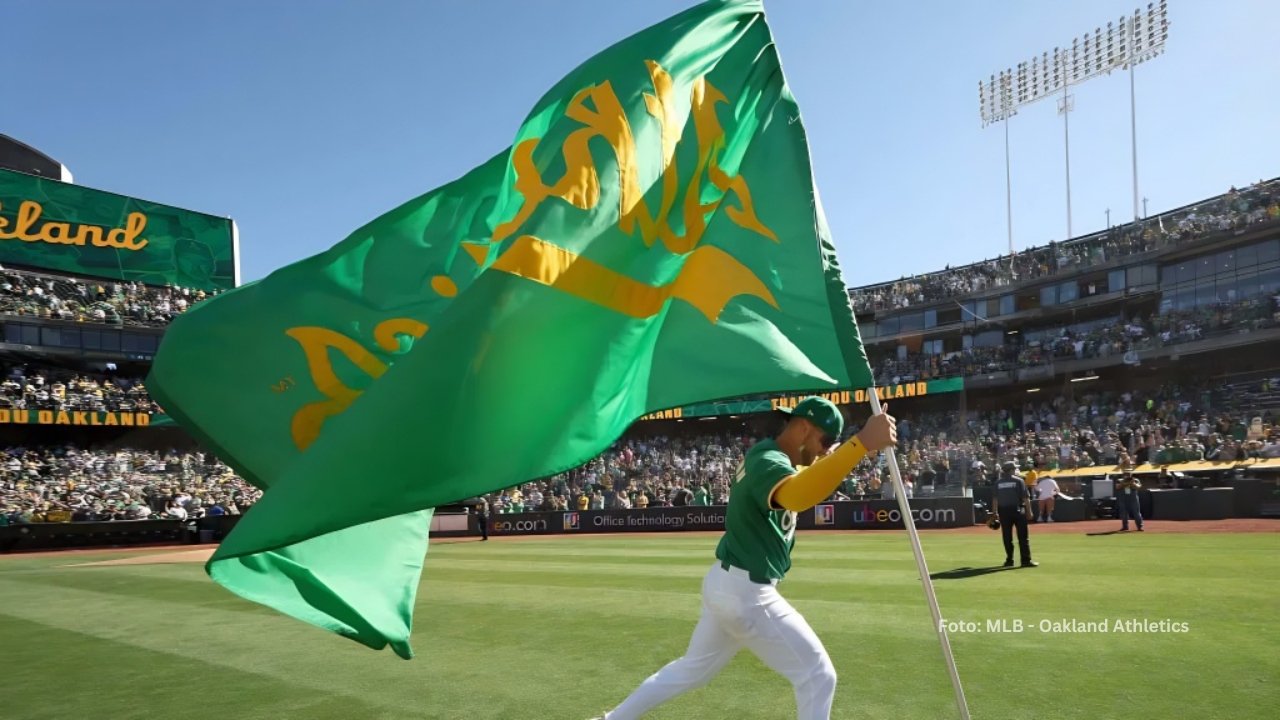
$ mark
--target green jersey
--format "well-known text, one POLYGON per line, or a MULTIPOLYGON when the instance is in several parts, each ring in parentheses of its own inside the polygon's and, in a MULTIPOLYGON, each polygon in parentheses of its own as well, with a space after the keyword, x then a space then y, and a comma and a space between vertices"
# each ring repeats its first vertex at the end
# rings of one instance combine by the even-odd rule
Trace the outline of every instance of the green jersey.
POLYGON ((710 506, 709 498, 709 494, 706 488, 700 485, 694 493, 694 504, 698 506, 710 506))
POLYGON ((797 472, 787 455, 780 450, 772 438, 756 444, 749 450, 737 471, 726 515, 726 530, 716 550, 716 558, 745 570, 758 582, 782 579, 791 566, 790 552, 794 545, 796 513, 772 507, 770 501, 781 480, 797 472))

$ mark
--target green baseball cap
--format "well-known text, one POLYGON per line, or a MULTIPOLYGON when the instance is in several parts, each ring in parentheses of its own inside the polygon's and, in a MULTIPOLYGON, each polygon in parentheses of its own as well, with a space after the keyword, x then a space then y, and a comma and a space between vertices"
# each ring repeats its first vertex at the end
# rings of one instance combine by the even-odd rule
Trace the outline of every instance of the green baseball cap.
POLYGON ((839 441, 844 428, 844 418, 838 407, 829 400, 818 396, 810 396, 803 399, 793 408, 778 407, 778 411, 792 417, 805 418, 827 434, 832 441, 839 441))

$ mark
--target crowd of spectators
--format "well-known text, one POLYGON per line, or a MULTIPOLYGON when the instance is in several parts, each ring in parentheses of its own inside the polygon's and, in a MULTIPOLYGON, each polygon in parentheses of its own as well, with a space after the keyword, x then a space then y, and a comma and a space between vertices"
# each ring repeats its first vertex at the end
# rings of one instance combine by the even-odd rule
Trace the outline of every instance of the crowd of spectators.
POLYGON ((68 370, 44 366, 36 368, 16 364, 0 368, 0 409, 110 412, 161 413, 161 409, 150 397, 142 380, 108 373, 96 373, 68 370))
POLYGON ((7 268, 0 271, 0 314, 4 314, 107 324, 162 327, 168 324, 179 314, 209 295, 206 291, 186 288, 149 286, 141 283, 75 278, 7 268))
MULTIPOLYGON (((900 444, 904 478, 910 478, 918 489, 948 487, 953 490, 992 482, 1001 462, 1014 461, 1025 471, 1039 472, 1087 467, 1150 463, 1161 465, 1200 460, 1227 462, 1280 457, 1280 433, 1269 410, 1260 411, 1234 407, 1230 398, 1216 398, 1208 389, 1170 386, 1151 393, 1105 392, 1086 394, 1073 400, 1061 395, 1049 400, 1025 404, 1021 411, 938 413, 903 418, 900 423, 900 444)), ((855 472, 855 481, 863 494, 873 494, 884 480, 883 469, 864 465, 855 472)), ((1262 381, 1265 386, 1280 384, 1278 379, 1262 381)))
POLYGON ((1221 410, 1209 409, 1216 403, 1209 389, 1170 386, 1153 393, 1109 392, 1086 394, 1073 401, 1064 396, 1025 405, 1020 412, 970 413, 959 428, 944 415, 924 421, 927 432, 918 439, 925 449, 944 448, 966 463, 977 483, 989 478, 999 461, 1013 460, 1026 469, 1055 470, 1134 463, 1168 464, 1198 460, 1227 461, 1280 457, 1280 429, 1275 428, 1270 410, 1231 409, 1229 400, 1221 410))
MULTIPOLYGON (((1280 430, 1270 412, 1238 407, 1234 399, 1280 398, 1280 377, 1233 388, 1237 395, 1222 397, 1217 388, 1167 387, 1151 392, 1101 392, 1029 402, 1017 410, 915 413, 899 411, 899 456, 909 494, 951 494, 991 482, 1001 462, 1012 460, 1025 470, 1043 471, 1134 463, 1170 464, 1198 460, 1230 461, 1280 457, 1280 430)), ((46 522, 197 518, 245 512, 262 494, 210 454, 116 449, 97 450, 63 447, 13 447, 0 451, 0 525, 46 522)), ((727 503, 737 468, 748 448, 760 438, 743 433, 626 437, 583 467, 486 496, 493 513, 721 505, 727 503)), ((862 462, 832 496, 833 501, 886 495, 887 471, 881 458, 862 462)))
MULTIPOLYGON (((1224 407, 1200 389, 1168 388, 1152 393, 1097 393, 1073 399, 1061 396, 1011 411, 901 415, 900 454, 909 493, 940 492, 989 482, 1000 462, 1011 459, 1028 469, 1050 470, 1134 462, 1174 463, 1198 459, 1227 461, 1280 456, 1280 435, 1269 414, 1224 407)), ((244 512, 262 494, 209 454, 116 449, 94 450, 65 447, 13 447, 0 452, 0 524, 159 518, 185 519, 244 512)), ((487 496, 492 511, 500 513, 726 504, 738 465, 755 438, 743 434, 719 435, 627 437, 583 467, 487 496)), ((1189 208, 1064 243, 1053 243, 1015 255, 850 292, 859 312, 902 308, 959 296, 1110 261, 1254 224, 1280 220, 1280 180, 1260 183, 1189 208)), ((1197 340, 1215 333, 1252 330, 1280 326, 1280 315, 1272 298, 1257 298, 1205 308, 1175 311, 1076 328, 940 355, 911 354, 874 360, 880 384, 1028 368, 1061 359, 1125 355, 1153 347, 1197 340)), ((200 290, 73 278, 0 267, 0 314, 126 325, 162 327, 208 294, 200 290)), ((0 408, 105 411, 159 412, 141 380, 96 373, 16 366, 0 368, 0 408)), ((881 461, 860 464, 832 497, 838 499, 881 496, 886 472, 881 461)), ((1261 395, 1280 389, 1280 381, 1266 380, 1261 395)))
MULTIPOLYGON (((1045 471, 1133 463, 1170 464, 1195 460, 1228 461, 1280 457, 1280 431, 1270 413, 1240 409, 1202 389, 1170 386, 1151 393, 1103 392, 1026 404, 1020 411, 907 413, 899 417, 899 458, 908 494, 960 494, 965 488, 992 483, 1001 463, 1012 460, 1025 470, 1045 471)), ((684 437, 625 438, 587 465, 573 471, 486 496, 492 512, 505 513, 726 504, 739 461, 758 437, 719 434, 684 437)), ((886 495, 887 469, 881 459, 863 461, 830 498, 837 501, 886 495)), ((1279 379, 1261 381, 1263 391, 1280 391, 1279 379)))
POLYGON ((722 505, 726 503, 735 472, 752 440, 749 436, 720 434, 685 437, 666 437, 624 438, 607 451, 587 464, 571 471, 487 496, 491 511, 499 513, 627 508, 722 505))
POLYGON ((154 452, 131 449, 95 450, 64 446, 60 447, 12 447, 0 451, 0 525, 46 522, 134 520, 151 519, 196 519, 202 517, 242 513, 255 503, 262 494, 208 453, 154 452))
POLYGON ((1280 221, 1280 180, 1259 182, 1241 190, 1233 188, 1224 195, 1185 209, 1111 228, 1101 233, 1061 243, 1053 242, 1012 255, 878 285, 852 289, 850 293, 857 313, 898 309, 925 304, 1106 263, 1121 257, 1139 254, 1199 239, 1212 233, 1242 228, 1256 223, 1280 221))
POLYGON ((1120 357, 1158 347, 1196 341, 1215 335, 1280 327, 1280 300, 1270 297, 1257 297, 1231 303, 1104 322, 1089 323, 1086 327, 1065 327, 1039 334, 1035 340, 1023 340, 1023 334, 1004 337, 1003 344, 993 347, 975 347, 943 354, 907 353, 905 357, 876 358, 877 348, 869 348, 878 383, 886 385, 904 382, 1007 371, 1040 366, 1063 360, 1120 357))

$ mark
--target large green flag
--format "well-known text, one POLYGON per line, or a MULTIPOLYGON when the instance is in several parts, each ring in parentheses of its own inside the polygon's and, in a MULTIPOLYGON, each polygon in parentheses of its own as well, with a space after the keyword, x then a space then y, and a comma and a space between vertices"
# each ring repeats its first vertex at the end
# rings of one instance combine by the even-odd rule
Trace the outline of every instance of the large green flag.
POLYGON ((243 596, 379 649, 389 643, 404 658, 431 507, 570 469, 601 453, 645 412, 752 393, 870 386, 871 378, 816 192, 798 107, 787 88, 759 0, 719 0, 701 4, 607 49, 570 73, 540 100, 517 131, 512 147, 458 180, 375 219, 332 249, 192 309, 169 327, 148 385, 168 412, 267 492, 218 549, 207 568, 213 579, 243 596))

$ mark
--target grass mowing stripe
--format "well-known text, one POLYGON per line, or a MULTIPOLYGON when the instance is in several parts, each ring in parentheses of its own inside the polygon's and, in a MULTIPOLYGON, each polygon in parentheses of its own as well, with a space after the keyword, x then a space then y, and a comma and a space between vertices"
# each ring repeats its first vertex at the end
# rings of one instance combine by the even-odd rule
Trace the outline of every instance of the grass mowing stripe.
POLYGON ((231 612, 254 614, 274 614, 273 610, 254 603, 249 603, 213 583, 202 573, 197 578, 151 577, 139 572, 123 572, 101 568, 75 572, 53 573, 49 572, 4 576, 3 581, 47 586, 52 588, 81 590, 129 599, 168 602, 183 606, 222 610, 231 612))
MULTIPOLYGON (((359 696, 299 686, 292 682, 146 648, 131 643, 97 637, 41 623, 0 615, 0 627, 5 640, 4 673, 2 682, 4 717, 16 720, 63 720, 74 717, 148 720, 168 713, 198 720, 304 718, 312 720, 345 720, 349 718, 384 718, 425 717, 398 709, 380 708, 359 696), (168 698, 151 696, 157 690, 168 698)), ((199 642, 199 635, 169 639, 174 644, 199 642)))
MULTIPOLYGON (((92 637, 50 630, 46 644, 22 657, 42 669, 18 681, 0 673, 5 718, 16 701, 26 707, 54 694, 88 716, 122 716, 95 711, 91 684, 69 687, 59 682, 59 657, 80 657, 71 645, 102 646, 83 659, 106 658, 113 643, 135 643, 163 657, 121 651, 121 677, 147 678, 154 663, 186 661, 201 665, 247 673, 244 695, 211 704, 219 716, 253 717, 254 696, 280 692, 288 702, 325 691, 368 704, 345 714, 354 717, 582 720, 617 702, 647 675, 682 652, 697 616, 699 579, 711 563, 716 538, 707 536, 637 535, 432 545, 418 602, 413 642, 420 658, 407 664, 267 611, 246 613, 206 602, 212 597, 240 602, 205 579, 199 566, 123 566, 86 569, 28 565, 11 573, 0 560, 0 610, 22 618, 0 617, 0 636, 37 621, 88 632, 92 637), (143 585, 136 593, 118 586, 143 585)), ((1280 670, 1272 624, 1280 583, 1274 563, 1280 535, 1036 535, 1031 538, 1043 568, 935 581, 945 616, 983 623, 983 632, 951 635, 975 717, 1079 719, 1152 717, 1271 718, 1280 670), (1172 618, 1192 625, 1184 634, 985 632, 986 618, 1107 618, 1116 617, 1172 618), (1010 678, 1024 678, 1026 689, 1009 692, 1010 678), (1054 677, 1049 690, 1030 689, 1054 677)), ((915 720, 953 716, 950 689, 904 534, 843 535, 801 535, 792 572, 780 590, 803 612, 830 650, 841 679, 833 716, 837 718, 915 720)), ((789 686, 743 653, 712 684, 648 715, 645 720, 686 720, 716 717, 756 720, 794 715, 789 686)), ((924 533, 925 549, 933 572, 988 565, 1003 558, 998 534, 924 533)), ((131 689, 138 707, 193 716, 186 694, 136 680, 131 689)), ((291 711, 262 699, 277 717, 326 718, 323 702, 291 711)))
MULTIPOLYGON (((460 573, 438 572, 425 579, 419 597, 421 602, 434 597, 457 595, 472 587, 475 594, 467 594, 471 598, 496 602, 509 602, 516 606, 536 605, 543 602, 590 603, 593 597, 625 598, 651 605, 656 599, 675 595, 697 599, 705 568, 696 575, 673 574, 664 582, 649 576, 638 576, 615 573, 592 574, 540 572, 535 569, 521 572, 506 572, 489 576, 469 571, 460 573)), ((799 584, 783 588, 784 595, 796 599, 813 599, 818 602, 830 592, 837 598, 848 596, 858 598, 869 604, 898 606, 909 603, 925 608, 924 601, 918 587, 912 585, 908 575, 896 585, 861 586, 833 584, 799 584)))
MULTIPOLYGON (((682 647, 698 618, 700 599, 696 584, 680 591, 638 588, 622 589, 601 578, 600 585, 583 587, 581 592, 567 593, 560 587, 496 581, 458 581, 436 586, 429 584, 420 592, 418 605, 420 616, 432 614, 443 605, 474 607, 480 614, 509 612, 523 614, 563 612, 592 623, 597 621, 610 626, 656 616, 666 618, 676 637, 676 644, 682 647)), ((903 636, 933 637, 932 625, 922 599, 910 605, 905 602, 887 602, 873 594, 862 596, 852 595, 846 600, 789 597, 797 608, 817 627, 858 634, 883 631, 887 626, 903 636)))
POLYGON ((14 602, 22 587, 0 579, 0 618, 15 618, 93 637, 278 680, 315 691, 341 693, 390 710, 413 711, 421 704, 421 695, 408 690, 420 686, 424 679, 417 676, 421 666, 393 659, 388 651, 378 655, 351 642, 275 613, 259 616, 190 606, 166 601, 125 600, 103 593, 62 588, 39 603, 14 602), (371 694, 370 688, 394 685, 401 689, 371 694), (199 633, 188 641, 180 641, 195 632, 199 633), (351 662, 358 658, 368 662, 351 662))
POLYGON ((561 575, 627 575, 663 578, 675 576, 691 576, 704 574, 711 563, 703 558, 693 561, 662 565, 609 562, 579 561, 574 562, 515 560, 486 558, 440 560, 428 565, 424 573, 448 572, 453 573, 471 573, 501 575, 520 572, 551 573, 561 575))

